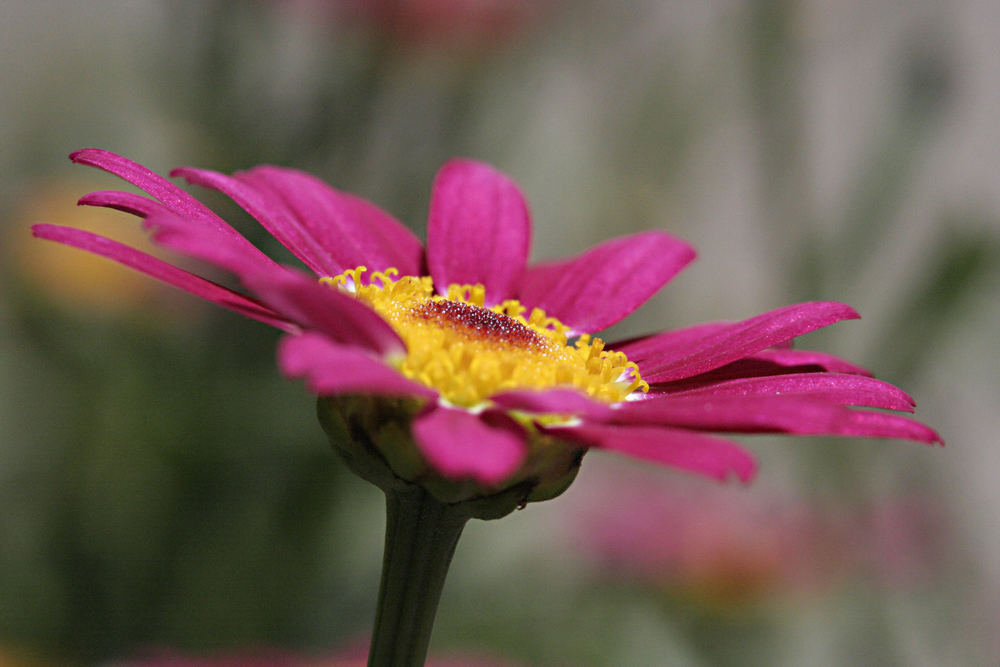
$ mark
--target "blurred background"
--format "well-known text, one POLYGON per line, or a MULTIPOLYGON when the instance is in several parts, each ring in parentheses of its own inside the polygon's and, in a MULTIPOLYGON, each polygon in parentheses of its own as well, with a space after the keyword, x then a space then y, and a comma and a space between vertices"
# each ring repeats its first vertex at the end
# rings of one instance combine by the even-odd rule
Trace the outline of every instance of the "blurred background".
MULTIPOLYGON (((85 227, 131 243, 145 244, 135 218, 74 205, 88 191, 121 187, 117 179, 65 159, 77 147, 107 147, 163 173, 182 164, 231 171, 267 162, 300 168, 373 200, 422 234, 432 176, 443 161, 458 154, 492 162, 520 183, 534 211, 534 260, 566 256, 609 237, 646 229, 664 229, 695 244, 700 259, 635 315, 606 334, 610 340, 709 320, 742 319, 798 300, 841 300, 864 316, 810 336, 800 345, 845 356, 909 391, 918 401, 917 417, 939 429, 949 445, 942 451, 911 443, 813 438, 749 438, 762 469, 751 487, 724 486, 591 453, 568 493, 495 522, 472 522, 459 546, 432 638, 432 655, 459 665, 990 665, 1000 663, 1000 337, 1000 122, 1000 8, 986 0, 642 0, 628 3, 558 0, 0 1, 0 665, 183 664, 349 664, 371 628, 381 559, 384 504, 380 492, 348 474, 330 452, 305 389, 282 379, 273 364, 276 332, 82 252, 31 239, 28 225, 42 221, 85 227)), ((218 195, 197 193, 255 241, 278 251, 244 213, 218 195)))

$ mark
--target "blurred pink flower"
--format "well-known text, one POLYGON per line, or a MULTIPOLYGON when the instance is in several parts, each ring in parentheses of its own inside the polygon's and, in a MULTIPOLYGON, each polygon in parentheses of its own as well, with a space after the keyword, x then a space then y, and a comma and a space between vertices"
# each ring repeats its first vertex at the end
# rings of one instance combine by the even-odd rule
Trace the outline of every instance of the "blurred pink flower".
POLYGON ((633 580, 668 591, 689 595, 713 606, 731 608, 781 596, 820 591, 837 583, 863 577, 864 583, 897 588, 915 585, 940 572, 945 534, 939 516, 925 503, 913 498, 884 498, 859 507, 820 508, 803 498, 773 493, 746 494, 741 488, 679 484, 666 486, 652 474, 619 466, 606 466, 575 485, 578 501, 569 505, 568 541, 606 576, 633 580))
POLYGON ((847 362, 826 354, 789 349, 792 338, 858 314, 839 302, 812 302, 783 307, 740 322, 704 324, 607 345, 589 335, 622 320, 695 258, 688 244, 656 230, 608 240, 576 257, 529 266, 530 215, 520 190, 508 177, 484 163, 456 158, 441 167, 432 188, 426 247, 400 222, 374 205, 293 169, 263 166, 231 175, 185 167, 172 174, 226 194, 253 216, 316 275, 277 264, 186 191, 137 164, 107 151, 88 149, 74 153, 71 160, 116 174, 151 196, 121 191, 92 192, 79 203, 114 208, 143 217, 157 244, 236 274, 250 294, 234 291, 107 238, 70 227, 41 224, 33 228, 35 235, 102 255, 287 333, 279 347, 279 366, 288 377, 303 377, 316 395, 405 398, 422 407, 408 426, 421 464, 448 480, 470 479, 491 488, 541 478, 556 446, 567 447, 574 466, 586 448, 605 449, 719 479, 751 479, 756 467, 752 456, 735 443, 705 433, 793 433, 900 438, 935 444, 941 438, 924 424, 887 412, 853 409, 857 406, 911 412, 914 403, 907 394, 847 362))
POLYGON ((654 476, 614 467, 577 484, 579 502, 572 503, 569 540, 608 577, 629 579, 695 599, 710 607, 733 608, 758 602, 780 593, 812 590, 826 585, 842 573, 845 564, 841 547, 830 521, 801 502, 794 502, 763 494, 745 494, 740 488, 676 484, 666 487, 654 476))
POLYGON ((553 4, 552 0, 291 0, 285 4, 296 6, 299 10, 359 23, 385 35, 398 45, 438 49, 449 48, 475 48, 499 44, 515 36, 519 30, 538 19, 553 4))

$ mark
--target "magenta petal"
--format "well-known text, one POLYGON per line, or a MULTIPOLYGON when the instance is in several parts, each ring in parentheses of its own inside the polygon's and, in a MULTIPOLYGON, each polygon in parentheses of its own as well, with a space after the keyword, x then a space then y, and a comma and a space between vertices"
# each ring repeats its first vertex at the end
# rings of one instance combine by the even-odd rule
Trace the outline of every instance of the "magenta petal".
POLYGON ((417 417, 412 424, 412 430, 419 448, 430 464, 443 475, 454 478, 471 478, 485 484, 498 484, 517 470, 526 455, 527 447, 523 430, 511 419, 499 413, 486 413, 477 416, 463 410, 438 406, 417 417))
POLYGON ((709 322, 679 329, 670 330, 620 341, 609 342, 607 348, 624 351, 630 360, 638 363, 653 357, 659 357, 678 350, 689 350, 700 345, 713 334, 730 329, 738 324, 733 322, 709 322))
POLYGON ((154 230, 153 239, 165 246, 231 271, 266 304, 275 311, 305 327, 318 329, 340 343, 359 346, 383 353, 398 352, 404 349, 403 343, 389 325, 372 310, 357 300, 302 274, 277 264, 251 246, 252 250, 249 254, 241 245, 214 230, 168 214, 155 214, 146 219, 154 230))
POLYGON ((728 396, 707 399, 703 397, 676 397, 666 396, 650 400, 624 404, 615 414, 616 421, 629 424, 666 424, 691 429, 737 433, 759 433, 776 432, 809 435, 839 435, 909 439, 927 443, 941 442, 940 438, 933 430, 918 422, 893 414, 853 409, 810 398, 794 397, 750 397, 728 396))
POLYGON ((283 203, 296 229, 280 230, 287 236, 294 234, 314 239, 315 243, 302 247, 308 258, 307 264, 320 274, 333 275, 364 264, 371 271, 381 271, 394 266, 403 275, 423 275, 423 248, 418 238, 391 215, 363 198, 334 189, 319 179, 300 171, 270 166, 263 166, 233 175, 236 179, 254 187, 262 194, 267 193, 272 199, 283 203))
POLYGON ((514 410, 536 414, 554 414, 580 416, 592 420, 602 421, 611 417, 613 410, 610 406, 593 400, 574 390, 562 389, 555 389, 544 391, 513 391, 495 395, 490 398, 498 407, 508 410, 514 410))
POLYGON ((78 205, 84 205, 111 208, 144 218, 155 213, 170 212, 169 208, 157 201, 134 193, 119 191, 99 191, 90 193, 80 198, 78 205))
POLYGON ((520 282, 519 299, 528 306, 541 308, 567 325, 575 332, 595 332, 614 324, 635 310, 694 259, 696 253, 689 245, 662 232, 648 231, 607 241, 571 259, 531 266, 520 282))
POLYGON ((169 213, 152 212, 146 219, 146 226, 152 230, 152 237, 154 241, 163 246, 222 268, 241 277, 261 271, 277 269, 279 265, 242 237, 233 237, 223 231, 202 225, 196 221, 169 213))
POLYGON ((671 394, 690 389, 695 389, 731 380, 806 373, 814 374, 828 372, 834 372, 871 377, 871 373, 862 368, 831 356, 813 352, 804 352, 799 355, 797 350, 781 350, 770 348, 703 373, 674 381, 653 384, 650 393, 644 397, 651 398, 657 394, 671 394))
POLYGON ((82 230, 39 223, 31 228, 36 237, 54 241, 85 250, 118 262, 202 298, 251 318, 288 331, 293 331, 298 328, 289 321, 255 300, 182 270, 157 258, 107 238, 82 230))
POLYGON ((505 175, 486 164, 470 160, 456 159, 448 162, 440 169, 433 183, 427 233, 427 259, 429 271, 439 292, 443 294, 449 284, 485 284, 487 305, 494 304, 513 296, 525 266, 530 245, 530 216, 527 205, 516 184, 505 175))
POLYGON ((669 397, 700 397, 708 399, 729 396, 751 397, 756 396, 809 397, 836 404, 872 407, 912 412, 915 404, 910 396, 891 384, 869 377, 845 374, 821 373, 802 373, 765 377, 742 378, 715 383, 702 387, 670 392, 669 397))
POLYGON ((283 373, 290 378, 306 378, 308 388, 312 393, 323 396, 360 393, 388 396, 417 396, 430 399, 438 396, 435 391, 424 385, 411 381, 383 362, 356 348, 338 345, 325 336, 314 332, 307 332, 300 335, 285 336, 278 346, 278 363, 283 373))
POLYGON ((701 374, 809 332, 845 319, 858 318, 857 313, 847 305, 834 302, 810 302, 784 307, 729 326, 706 328, 707 333, 701 340, 685 345, 678 345, 677 340, 670 332, 627 343, 617 348, 638 364, 644 380, 651 383, 665 382, 701 374))
POLYGON ((192 168, 180 168, 172 171, 170 175, 184 178, 190 183, 217 190, 229 197, 258 221, 279 241, 318 275, 336 275, 344 270, 298 221, 294 219, 283 201, 270 190, 264 190, 218 172, 192 168))
POLYGON ((787 367, 798 366, 817 366, 826 371, 836 373, 844 373, 872 377, 871 371, 835 356, 816 351, 787 349, 766 349, 754 354, 751 358, 787 367))
POLYGON ((383 354, 397 354, 405 351, 405 345, 392 328, 374 311, 356 299, 333 288, 322 285, 307 275, 285 268, 273 270, 242 276, 243 281, 262 301, 277 311, 300 323, 305 327, 318 330, 341 344, 357 346, 383 354))
POLYGON ((577 427, 544 429, 549 433, 568 440, 572 440, 672 467, 678 468, 724 481, 734 475, 743 482, 749 481, 755 475, 756 463, 753 456, 733 442, 687 431, 665 427, 592 424, 584 424, 577 427))
POLYGON ((82 149, 71 154, 70 159, 76 163, 93 166, 118 176, 154 197, 176 214, 190 218, 222 231, 230 236, 238 236, 237 232, 203 204, 176 185, 141 165, 111 152, 99 149, 82 149))

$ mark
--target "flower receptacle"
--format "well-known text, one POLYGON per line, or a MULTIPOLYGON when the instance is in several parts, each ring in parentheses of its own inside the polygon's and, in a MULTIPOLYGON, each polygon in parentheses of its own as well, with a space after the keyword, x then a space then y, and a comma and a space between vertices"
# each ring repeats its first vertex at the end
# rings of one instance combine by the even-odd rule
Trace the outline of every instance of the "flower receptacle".
POLYGON ((527 503, 551 499, 565 491, 576 477, 584 450, 577 446, 537 432, 529 432, 527 457, 516 472, 498 485, 487 485, 470 478, 453 478, 441 474, 426 462, 411 434, 410 424, 423 408, 421 402, 411 399, 393 399, 369 396, 320 397, 317 404, 318 417, 335 451, 353 472, 390 494, 412 486, 420 486, 443 503, 465 505, 470 518, 492 519, 502 517, 527 503))

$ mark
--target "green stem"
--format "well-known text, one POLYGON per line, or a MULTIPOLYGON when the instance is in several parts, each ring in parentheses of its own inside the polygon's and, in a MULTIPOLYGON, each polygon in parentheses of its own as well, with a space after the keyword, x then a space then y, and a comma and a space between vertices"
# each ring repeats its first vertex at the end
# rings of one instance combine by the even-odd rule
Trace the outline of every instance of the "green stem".
POLYGON ((419 486, 407 485, 386 489, 387 513, 385 546, 382 575, 375 624, 368 661, 368 667, 418 667, 424 664, 436 610, 450 563, 463 528, 471 514, 464 505, 443 503, 419 486))

